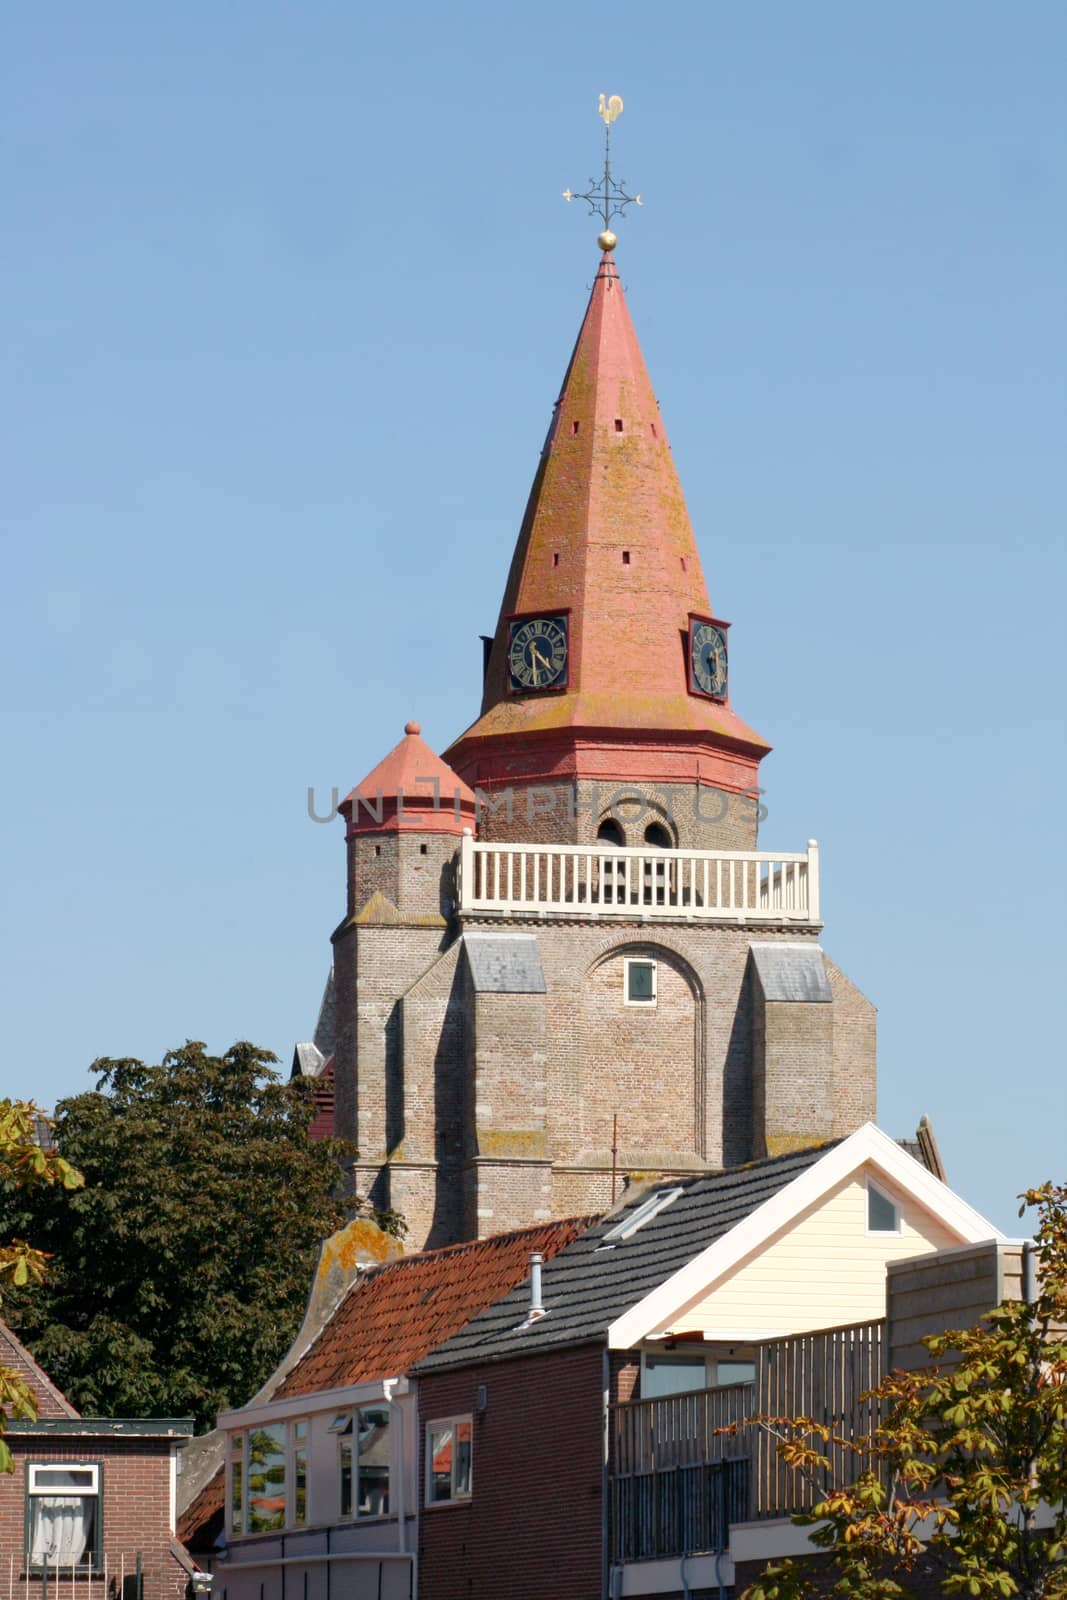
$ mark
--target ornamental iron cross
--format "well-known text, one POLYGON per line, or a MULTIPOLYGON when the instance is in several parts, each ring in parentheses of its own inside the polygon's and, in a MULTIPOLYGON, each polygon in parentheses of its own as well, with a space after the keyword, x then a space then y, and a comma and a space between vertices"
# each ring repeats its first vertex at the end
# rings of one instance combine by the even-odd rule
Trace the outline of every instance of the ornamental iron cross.
POLYGON ((612 176, 610 158, 611 126, 624 109, 622 97, 616 95, 606 96, 602 93, 599 97, 598 113, 605 123, 605 148, 603 176, 598 185, 597 178, 590 178, 588 192, 580 193, 567 189, 563 191, 563 198, 569 202, 576 198, 587 201, 591 215, 598 215, 602 218, 605 233, 609 233, 612 219, 623 214, 629 204, 642 205, 641 194, 632 196, 627 193, 624 182, 619 182, 612 176))

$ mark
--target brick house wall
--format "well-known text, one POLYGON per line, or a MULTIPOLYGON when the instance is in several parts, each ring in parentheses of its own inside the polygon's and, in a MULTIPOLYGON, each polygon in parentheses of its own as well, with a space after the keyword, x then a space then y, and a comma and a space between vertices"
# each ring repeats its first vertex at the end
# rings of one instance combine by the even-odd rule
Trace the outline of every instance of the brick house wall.
POLYGON ((473 1418, 471 1500, 421 1508, 419 1600, 525 1600, 600 1600, 602 1586, 603 1428, 602 1395, 602 1346, 591 1344, 560 1352, 550 1358, 529 1358, 419 1377, 420 1491, 424 1500, 426 1424, 436 1418, 469 1415, 473 1418), (485 1384, 485 1407, 478 1408, 480 1384, 485 1384))
POLYGON ((6 1437, 14 1458, 14 1472, 0 1476, 0 1550, 3 1554, 5 1580, 12 1569, 27 1600, 41 1592, 40 1578, 24 1574, 27 1469, 28 1463, 80 1462, 101 1465, 101 1552, 107 1557, 109 1581, 125 1575, 131 1581, 126 1592, 132 1600, 137 1554, 142 1558, 143 1600, 184 1600, 189 1576, 174 1549, 171 1454, 174 1441, 169 1437, 111 1437, 95 1434, 62 1435, 9 1432, 6 1437))

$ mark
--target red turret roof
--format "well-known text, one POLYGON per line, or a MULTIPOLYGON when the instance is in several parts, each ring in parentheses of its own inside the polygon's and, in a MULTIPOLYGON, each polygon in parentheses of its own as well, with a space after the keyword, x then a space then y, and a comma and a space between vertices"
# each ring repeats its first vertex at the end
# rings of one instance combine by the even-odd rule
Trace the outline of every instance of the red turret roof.
POLYGON ((434 752, 422 738, 419 723, 410 721, 405 727, 405 736, 341 803, 339 810, 348 819, 351 833, 386 831, 415 831, 461 834, 465 827, 472 827, 476 801, 474 794, 453 769, 434 752))
POLYGON ((446 752, 459 771, 475 781, 492 767, 492 745, 546 735, 551 745, 572 738, 583 744, 602 736, 661 743, 665 734, 685 748, 728 747, 752 764, 770 747, 726 705, 689 694, 684 641, 690 613, 711 616, 708 594, 680 483, 614 262, 604 254, 536 474, 511 567, 488 667, 481 716, 446 752), (564 692, 513 696, 507 688, 508 619, 517 614, 556 614, 569 611, 569 680, 564 692))

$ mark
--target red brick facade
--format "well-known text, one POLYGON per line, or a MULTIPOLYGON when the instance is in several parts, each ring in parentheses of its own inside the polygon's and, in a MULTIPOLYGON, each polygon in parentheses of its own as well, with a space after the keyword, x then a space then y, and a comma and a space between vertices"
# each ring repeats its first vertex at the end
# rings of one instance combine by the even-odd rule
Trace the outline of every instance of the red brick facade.
POLYGON ((602 1593, 603 1422, 602 1399, 602 1347, 598 1344, 563 1351, 549 1360, 531 1358, 424 1376, 419 1380, 420 1452, 425 1450, 426 1424, 435 1418, 471 1415, 473 1421, 471 1500, 421 1509, 419 1600, 546 1600, 600 1600, 602 1593))
MULTIPOLYGON (((30 1463, 76 1462, 100 1466, 101 1566, 106 1559, 109 1585, 114 1579, 115 1592, 125 1600, 135 1600, 134 1583, 139 1555, 143 1579, 142 1600, 183 1600, 190 1577, 172 1533, 172 1450, 175 1442, 170 1436, 115 1437, 108 1434, 109 1423, 99 1423, 101 1433, 57 1434, 8 1432, 7 1439, 15 1461, 14 1472, 0 1476, 0 1548, 5 1582, 13 1573, 22 1600, 32 1600, 41 1593, 41 1577, 25 1574, 27 1469, 30 1463)), ((79 1576, 74 1583, 75 1600, 89 1600, 87 1579, 79 1576)), ((67 1569, 62 1593, 70 1594, 71 1576, 67 1569)), ((115 1429, 131 1426, 117 1421, 115 1429)))

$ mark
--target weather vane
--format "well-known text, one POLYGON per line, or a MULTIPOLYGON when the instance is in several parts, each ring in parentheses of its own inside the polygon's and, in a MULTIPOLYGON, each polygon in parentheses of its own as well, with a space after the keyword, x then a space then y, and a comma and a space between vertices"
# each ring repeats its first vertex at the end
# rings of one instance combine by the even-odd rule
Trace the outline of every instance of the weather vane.
POLYGON ((618 239, 609 226, 613 218, 622 215, 629 204, 642 205, 641 194, 631 196, 626 192, 625 184, 614 179, 611 172, 610 153, 611 126, 624 109, 622 97, 616 95, 606 96, 602 93, 599 97, 598 112, 605 125, 605 151, 603 176, 598 187, 596 178, 589 179, 589 191, 577 194, 569 189, 563 191, 563 198, 569 202, 576 198, 584 200, 588 203, 591 215, 601 215, 605 227, 598 237, 600 248, 605 252, 613 250, 618 239))

